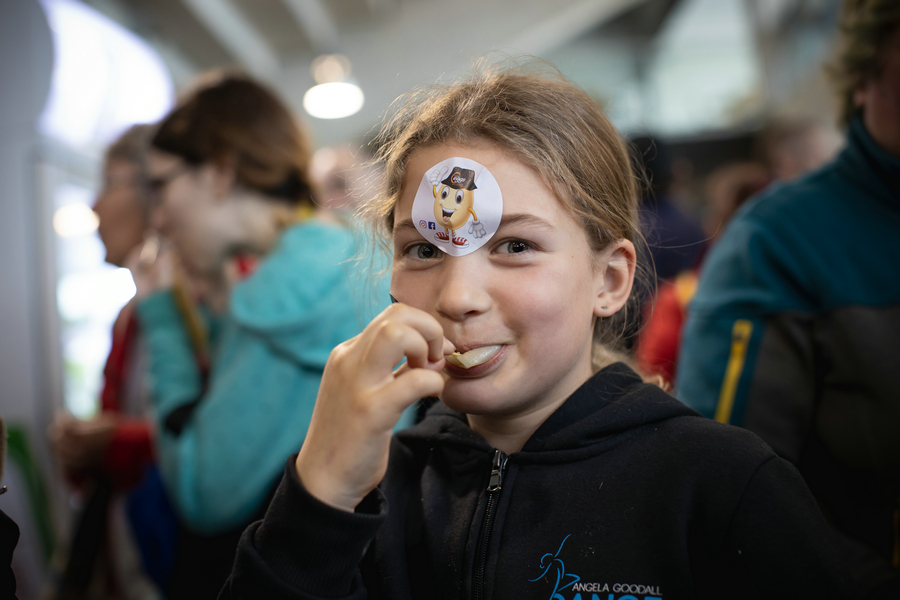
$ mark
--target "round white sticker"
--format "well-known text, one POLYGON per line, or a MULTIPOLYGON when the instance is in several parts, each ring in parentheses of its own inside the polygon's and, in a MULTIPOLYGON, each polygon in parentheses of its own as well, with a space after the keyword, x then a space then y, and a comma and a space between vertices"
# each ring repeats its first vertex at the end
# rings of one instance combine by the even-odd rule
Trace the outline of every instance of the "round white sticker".
POLYGON ((485 244, 494 234, 499 226, 502 213, 502 195, 498 184, 488 169, 476 161, 459 157, 444 160, 425 172, 418 189, 412 206, 412 218, 422 236, 450 256, 462 256, 473 252, 485 244))

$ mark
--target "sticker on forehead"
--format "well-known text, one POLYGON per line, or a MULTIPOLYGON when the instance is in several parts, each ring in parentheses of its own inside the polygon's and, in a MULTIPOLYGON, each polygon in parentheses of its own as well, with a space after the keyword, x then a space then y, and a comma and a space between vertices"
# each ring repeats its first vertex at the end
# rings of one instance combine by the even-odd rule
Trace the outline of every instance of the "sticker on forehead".
POLYGON ((488 169, 476 161, 459 157, 444 160, 426 171, 416 193, 412 209, 412 218, 422 236, 450 256, 463 256, 480 248, 493 236, 499 226, 502 213, 502 195, 498 184, 488 169))

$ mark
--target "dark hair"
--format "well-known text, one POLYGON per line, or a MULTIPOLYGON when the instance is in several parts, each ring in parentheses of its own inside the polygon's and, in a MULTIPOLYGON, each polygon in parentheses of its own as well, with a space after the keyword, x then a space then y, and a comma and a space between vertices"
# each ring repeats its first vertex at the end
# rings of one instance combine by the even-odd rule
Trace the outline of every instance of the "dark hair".
POLYGON ((233 161, 237 183, 275 200, 296 204, 312 202, 308 170, 311 152, 305 134, 283 103, 269 90, 246 76, 234 74, 226 74, 193 91, 161 122, 151 143, 157 149, 178 156, 192 165, 233 161))
POLYGON ((838 58, 830 67, 829 71, 837 86, 840 99, 840 122, 844 125, 848 124, 857 110, 854 100, 854 91, 868 79, 878 74, 883 64, 883 50, 890 37, 900 26, 900 3, 895 0, 845 0, 840 26, 842 37, 841 49, 838 58))

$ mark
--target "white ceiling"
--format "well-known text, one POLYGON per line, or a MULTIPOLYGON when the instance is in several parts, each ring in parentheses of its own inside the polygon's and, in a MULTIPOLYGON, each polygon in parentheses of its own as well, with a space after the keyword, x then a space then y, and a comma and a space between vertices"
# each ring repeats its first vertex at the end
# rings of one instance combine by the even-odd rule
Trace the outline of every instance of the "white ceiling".
MULTIPOLYGON (((616 124, 625 129, 649 128, 676 135, 738 125, 769 109, 766 82, 783 61, 777 53, 760 52, 765 35, 785 38, 790 31, 816 29, 819 39, 829 39, 838 0, 453 0, 144 0, 82 0, 131 28, 154 45, 167 63, 179 87, 207 68, 237 65, 274 86, 308 124, 317 147, 362 139, 376 127, 396 97, 419 86, 463 76, 480 57, 492 61, 511 55, 532 55, 547 59, 603 102, 616 124), (305 91, 314 84, 309 66, 316 55, 335 52, 345 54, 353 65, 353 77, 365 93, 366 103, 360 113, 340 120, 321 120, 306 116, 300 104, 305 91)), ((816 66, 822 52, 819 47, 797 68, 816 66)))

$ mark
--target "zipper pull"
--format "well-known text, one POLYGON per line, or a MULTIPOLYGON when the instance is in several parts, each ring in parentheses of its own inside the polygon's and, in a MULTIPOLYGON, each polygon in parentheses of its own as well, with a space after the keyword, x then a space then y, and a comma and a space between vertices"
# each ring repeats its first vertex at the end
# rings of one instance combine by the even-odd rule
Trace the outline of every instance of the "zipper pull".
POLYGON ((492 461, 492 470, 487 491, 491 492, 500 491, 503 472, 508 457, 505 453, 498 449, 495 449, 492 461))

